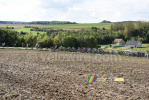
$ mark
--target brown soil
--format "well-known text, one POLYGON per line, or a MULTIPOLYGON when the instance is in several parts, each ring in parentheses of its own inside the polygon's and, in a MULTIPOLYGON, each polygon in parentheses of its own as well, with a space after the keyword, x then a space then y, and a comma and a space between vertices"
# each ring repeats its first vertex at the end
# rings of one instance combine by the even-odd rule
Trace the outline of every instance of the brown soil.
POLYGON ((125 100, 149 100, 149 59, 142 58, 128 57, 123 57, 107 55, 82 54, 78 53, 54 52, 47 51, 23 50, 7 50, 3 49, 5 50, 0 50, 0 100, 8 99, 9 100, 48 100, 52 99, 53 100, 58 99, 85 100, 89 99, 94 100, 125 100), (90 75, 96 75, 100 78, 115 77, 120 77, 126 80, 123 82, 99 82, 89 83, 87 82, 90 75))

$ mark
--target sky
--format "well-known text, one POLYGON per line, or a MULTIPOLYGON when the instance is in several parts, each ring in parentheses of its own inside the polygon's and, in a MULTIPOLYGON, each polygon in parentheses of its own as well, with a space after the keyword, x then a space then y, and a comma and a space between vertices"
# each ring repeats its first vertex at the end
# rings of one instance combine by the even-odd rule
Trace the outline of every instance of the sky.
POLYGON ((149 0, 0 0, 0 21, 68 21, 82 23, 97 23, 106 20, 113 22, 122 21, 149 21, 149 0))

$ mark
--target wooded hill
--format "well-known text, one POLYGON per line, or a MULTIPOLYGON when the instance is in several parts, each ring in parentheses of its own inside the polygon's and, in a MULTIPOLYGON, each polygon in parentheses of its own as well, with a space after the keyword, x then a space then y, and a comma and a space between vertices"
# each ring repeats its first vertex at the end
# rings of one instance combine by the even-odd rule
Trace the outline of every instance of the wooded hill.
POLYGON ((0 24, 35 24, 39 25, 37 24, 44 25, 53 25, 66 24, 78 24, 76 22, 62 21, 36 21, 28 22, 14 21, 0 21, 0 24))

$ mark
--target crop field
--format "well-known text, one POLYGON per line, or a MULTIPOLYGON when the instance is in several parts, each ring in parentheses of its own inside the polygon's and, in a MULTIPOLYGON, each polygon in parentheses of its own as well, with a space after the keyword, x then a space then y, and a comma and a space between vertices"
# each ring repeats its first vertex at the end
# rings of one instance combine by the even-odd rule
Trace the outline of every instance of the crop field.
POLYGON ((92 27, 94 27, 103 28, 103 27, 108 29, 111 24, 112 23, 91 23, 87 24, 72 24, 58 25, 44 25, 40 26, 41 28, 46 27, 52 28, 55 29, 64 29, 68 30, 69 29, 74 30, 81 29, 85 28, 83 29, 88 29, 92 27))
POLYGON ((56 25, 33 25, 19 24, 0 24, 0 27, 6 27, 4 26, 14 27, 16 29, 20 29, 25 27, 23 26, 36 26, 40 28, 46 28, 61 29, 83 29, 81 28, 87 29, 93 27, 104 28, 102 27, 106 28, 110 28, 108 27, 112 24, 110 23, 85 23, 83 24, 70 24, 56 25))
POLYGON ((80 100, 123 100, 149 100, 149 59, 145 58, 128 57, 120 56, 105 55, 87 54, 78 53, 58 52, 45 51, 25 50, 18 50, 0 49, 0 100, 31 100, 51 100, 49 99, 57 100, 61 99, 80 100), (124 81, 119 82, 113 81, 105 81, 87 82, 90 75, 95 75, 99 78, 124 78, 124 81))
MULTIPOLYGON (((90 23, 86 24, 70 24, 56 25, 27 25, 23 24, 25 25, 21 24, 0 24, 0 27, 4 27, 9 26, 10 27, 14 27, 14 31, 15 30, 19 32, 23 31, 24 32, 30 32, 28 33, 32 32, 33 34, 38 33, 35 31, 30 31, 30 29, 27 29, 23 27, 26 26, 35 26, 41 28, 46 28, 57 29, 72 30, 76 30, 87 29, 91 29, 89 28, 94 27, 103 28, 103 27, 108 29, 111 24, 112 23, 90 23)), ((40 33, 45 33, 43 32, 39 32, 40 33)))

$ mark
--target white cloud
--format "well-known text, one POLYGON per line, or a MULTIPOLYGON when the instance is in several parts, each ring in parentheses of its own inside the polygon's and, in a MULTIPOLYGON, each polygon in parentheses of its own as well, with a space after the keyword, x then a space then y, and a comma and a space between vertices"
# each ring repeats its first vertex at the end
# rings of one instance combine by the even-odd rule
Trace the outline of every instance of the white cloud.
POLYGON ((84 3, 85 4, 80 4, 73 7, 70 11, 75 12, 82 17, 82 16, 89 16, 87 17, 83 17, 84 18, 79 20, 82 21, 82 20, 86 22, 88 21, 92 22, 96 22, 104 20, 104 19, 113 21, 130 20, 148 20, 148 18, 149 17, 145 16, 149 14, 149 11, 147 11, 148 7, 149 1, 145 0, 143 0, 136 2, 136 0, 130 0, 132 1, 124 0, 126 1, 114 0, 89 0, 84 3), (142 13, 143 13, 143 15, 139 14, 142 13), (138 18, 140 17, 141 19, 138 18), (144 14, 144 18, 143 16, 144 14))
POLYGON ((0 12, 1 12, 0 16, 0 20, 11 20, 28 21, 47 20, 60 20, 64 21, 64 20, 84 23, 89 22, 99 22, 103 20, 117 21, 132 20, 149 20, 149 10, 148 12, 149 6, 149 1, 147 0, 122 0, 124 1, 118 0, 4 0, 0 0, 0 12))

